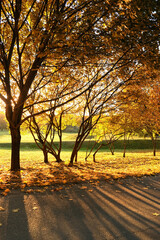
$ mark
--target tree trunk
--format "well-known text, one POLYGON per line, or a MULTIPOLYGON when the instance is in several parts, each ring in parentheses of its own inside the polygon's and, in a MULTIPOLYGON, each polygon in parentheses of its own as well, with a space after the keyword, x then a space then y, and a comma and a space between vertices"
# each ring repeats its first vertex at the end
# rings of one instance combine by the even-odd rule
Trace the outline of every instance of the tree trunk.
POLYGON ((124 132, 124 140, 123 144, 124 142, 124 147, 123 156, 125 159, 126 153, 126 136, 124 132))
POLYGON ((14 127, 10 126, 11 136, 12 144, 11 161, 11 171, 15 171, 20 170, 20 146, 21 138, 20 131, 20 127, 14 127))
POLYGON ((69 166, 72 166, 75 159, 78 151, 78 147, 79 143, 77 142, 76 142, 73 148, 72 153, 70 159, 70 160, 69 166))
POLYGON ((75 163, 77 163, 78 155, 78 151, 75 156, 75 163))
POLYGON ((73 164, 74 159, 75 155, 72 151, 72 154, 70 160, 69 166, 72 166, 73 164))
POLYGON ((153 152, 153 156, 156 156, 156 148, 154 148, 153 152))
POLYGON ((113 156, 114 154, 114 144, 112 143, 110 143, 109 146, 110 151, 113 156))
POLYGON ((72 152, 70 160, 69 166, 72 166, 77 152, 77 149, 74 149, 72 152))
POLYGON ((48 153, 46 147, 47 146, 43 146, 43 150, 44 158, 44 163, 49 163, 48 158, 48 153))
POLYGON ((93 162, 96 162, 95 155, 96 157, 96 153, 101 149, 101 147, 105 144, 101 143, 94 153, 93 156, 93 162))
POLYGON ((56 157, 56 162, 61 163, 59 162, 63 162, 60 157, 60 154, 57 154, 56 157))
POLYGON ((123 157, 125 158, 126 154, 126 145, 124 145, 123 157))
POLYGON ((153 133, 151 136, 153 145, 153 156, 156 156, 156 135, 154 139, 153 133))

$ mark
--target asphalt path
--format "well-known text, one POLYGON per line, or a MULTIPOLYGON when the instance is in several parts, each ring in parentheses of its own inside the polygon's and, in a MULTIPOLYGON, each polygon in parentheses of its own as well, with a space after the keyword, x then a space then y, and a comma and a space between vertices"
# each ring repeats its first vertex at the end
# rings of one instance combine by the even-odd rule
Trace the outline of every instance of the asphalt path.
POLYGON ((33 193, 29 194, 18 190, 13 191, 5 197, 0 197, 0 240, 105 240, 160 240, 160 175, 147 177, 137 178, 129 178, 117 181, 94 183, 88 183, 78 184, 71 186, 65 186, 61 191, 55 191, 52 186, 44 193, 33 193))

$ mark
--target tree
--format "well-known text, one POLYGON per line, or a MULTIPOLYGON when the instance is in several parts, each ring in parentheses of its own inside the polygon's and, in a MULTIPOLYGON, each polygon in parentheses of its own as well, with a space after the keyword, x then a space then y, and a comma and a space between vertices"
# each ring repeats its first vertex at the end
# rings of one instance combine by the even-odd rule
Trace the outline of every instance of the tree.
POLYGON ((56 101, 50 102, 50 111, 49 111, 37 116, 34 116, 34 105, 30 110, 31 115, 32 113, 32 117, 28 119, 25 123, 29 129, 32 135, 37 146, 42 150, 44 157, 44 162, 48 164, 48 154, 50 154, 55 158, 57 162, 62 162, 61 158, 62 142, 62 133, 65 128, 66 128, 67 124, 66 116, 67 112, 67 111, 72 110, 70 109, 74 107, 67 107, 63 108, 63 107, 57 109, 55 104, 58 104, 58 100, 56 101), (55 140, 55 134, 57 134, 58 138, 58 142, 56 145, 55 140))
POLYGON ((118 124, 120 122, 116 121, 115 120, 114 125, 112 119, 113 121, 114 110, 110 111, 112 112, 108 111, 108 114, 105 114, 101 116, 101 118, 96 126, 93 128, 92 133, 94 136, 97 144, 98 142, 99 144, 99 145, 93 154, 93 160, 95 163, 96 159, 96 155, 101 148, 105 146, 106 147, 108 146, 110 150, 112 155, 114 155, 114 144, 117 140, 123 136, 123 134, 122 130, 118 124))
POLYGON ((127 132, 134 133, 141 133, 145 132, 151 137, 153 145, 153 155, 156 156, 156 139, 159 134, 160 130, 160 100, 159 77, 159 70, 151 70, 148 66, 148 70, 144 67, 137 72, 135 81, 129 84, 127 88, 119 95, 117 101, 119 101, 121 105, 120 109, 118 111, 119 116, 121 120, 117 120, 121 124, 123 119, 126 119, 124 126, 127 132))
POLYGON ((63 109, 58 116, 55 112, 53 107, 53 111, 52 112, 51 110, 49 113, 45 113, 37 117, 34 116, 28 119, 28 123, 27 124, 34 139, 37 146, 42 150, 44 157, 44 162, 48 164, 48 153, 50 153, 55 158, 57 162, 61 162, 62 161, 60 156, 62 147, 62 129, 63 131, 62 124, 62 117, 64 113, 63 109), (57 133, 59 140, 58 146, 54 143, 55 133, 57 133))
POLYGON ((153 85, 149 87, 146 89, 143 88, 142 90, 143 94, 143 98, 139 100, 139 103, 136 110, 137 111, 135 116, 133 117, 137 116, 137 121, 139 121, 139 124, 136 124, 140 127, 136 130, 143 132, 145 131, 150 137, 152 141, 153 147, 153 155, 156 156, 157 135, 158 136, 160 132, 160 93, 159 84, 157 81, 156 85, 153 85))
MULTIPOLYGON (((122 85, 118 78, 117 79, 113 72, 113 74, 105 77, 103 75, 103 80, 100 82, 98 82, 82 95, 79 101, 79 114, 78 114, 81 118, 81 120, 79 124, 79 128, 77 136, 74 145, 71 155, 70 161, 70 165, 72 166, 74 161, 77 162, 77 158, 78 152, 80 149, 85 140, 88 136, 92 130, 98 123, 103 113, 107 114, 114 105, 114 100, 115 96, 121 89, 121 85, 122 85)), ((131 76, 130 73, 127 80, 127 75, 125 81, 129 80, 131 76)), ((88 78, 90 78, 90 74, 89 73, 88 78)), ((99 76, 96 77, 99 79, 99 76)))
POLYGON ((90 48, 95 47, 91 43, 91 38, 88 34, 93 25, 104 15, 104 9, 102 11, 103 1, 71 1, 47 0, 43 1, 35 0, 26 1, 22 0, 18 0, 12 1, 9 0, 0 2, 0 22, 1 26, 0 33, 0 53, 1 57, 0 66, 1 72, 0 76, 1 82, 1 92, 0 96, 6 106, 6 117, 8 121, 11 134, 12 142, 11 171, 20 169, 20 160, 19 153, 21 136, 20 133, 20 126, 24 120, 23 115, 24 107, 26 107, 26 100, 31 96, 33 92, 37 91, 48 84, 47 74, 52 74, 66 64, 73 63, 79 60, 81 53, 86 51, 78 48, 80 39, 87 33, 87 37, 90 42, 90 48), (45 79, 44 76, 44 70, 45 72, 45 79))

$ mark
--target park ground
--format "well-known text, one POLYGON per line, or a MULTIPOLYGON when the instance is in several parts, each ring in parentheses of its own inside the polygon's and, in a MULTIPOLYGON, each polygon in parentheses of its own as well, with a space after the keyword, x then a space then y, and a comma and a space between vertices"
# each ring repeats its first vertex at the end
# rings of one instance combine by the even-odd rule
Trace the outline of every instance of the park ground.
POLYGON ((50 186, 45 192, 32 192, 30 193, 22 192, 18 189, 13 190, 9 195, 0 197, 0 240, 88 240, 160 240, 160 175, 155 176, 129 177, 124 179, 110 180, 109 182, 103 181, 92 183, 88 182, 76 184, 69 186, 64 185, 61 190, 55 191, 54 187, 50 186))
MULTIPOLYGON (((85 143, 78 155, 78 163, 71 167, 68 166, 70 156, 74 138, 75 138, 76 134, 64 134, 64 142, 62 154, 63 164, 56 163, 52 156, 49 157, 49 164, 43 163, 43 154, 36 146, 29 134, 24 134, 22 137, 21 152, 21 171, 15 172, 10 172, 10 136, 5 132, 1 132, 0 141, 0 193, 3 197, 7 195, 14 189, 19 187, 22 191, 26 191, 30 192, 35 191, 45 191, 50 186, 54 186, 55 190, 61 189, 61 185, 69 185, 86 182, 98 182, 102 180, 106 181, 111 180, 129 177, 127 176, 140 177, 146 175, 155 175, 160 173, 160 151, 157 151, 157 155, 153 156, 151 140, 147 139, 131 139, 129 143, 125 159, 123 156, 123 142, 122 140, 117 143, 114 156, 111 154, 108 148, 102 149, 96 156, 96 161, 94 164, 91 153, 87 161, 84 160, 86 156, 86 152, 90 143, 89 141, 85 143)), ((158 139, 157 148, 160 149, 160 144, 158 139)))
MULTIPOLYGON (((115 154, 112 156, 109 150, 103 149, 97 155, 95 164, 92 159, 92 155, 85 162, 86 150, 85 146, 79 154, 78 163, 72 167, 68 167, 69 158, 73 139, 73 135, 65 135, 66 139, 62 154, 63 163, 59 164, 50 157, 50 164, 43 164, 43 155, 36 147, 28 134, 22 138, 21 155, 21 172, 10 172, 10 143, 6 134, 2 134, 0 140, 0 229, 0 240, 89 240, 156 240, 160 238, 160 151, 157 152, 157 156, 153 156, 150 140, 132 140, 131 144, 126 153, 126 157, 123 159, 123 149, 120 147, 116 149, 115 154)), ((119 147, 123 143, 119 142, 119 147)))

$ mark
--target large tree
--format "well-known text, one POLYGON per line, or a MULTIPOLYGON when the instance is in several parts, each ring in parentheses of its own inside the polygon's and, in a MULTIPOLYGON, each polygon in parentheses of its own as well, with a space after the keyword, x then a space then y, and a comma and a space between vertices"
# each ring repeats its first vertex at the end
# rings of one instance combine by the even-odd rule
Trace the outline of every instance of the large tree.
MULTIPOLYGON (((84 45, 87 40, 84 36, 87 32, 87 37, 91 48, 94 47, 90 38, 94 38, 93 34, 89 34, 90 30, 97 21, 105 14, 107 6, 104 8, 103 1, 65 0, 44 0, 46 1, 32 0, 27 1, 21 0, 2 0, 0 3, 0 22, 1 26, 0 33, 0 53, 1 57, 0 64, 0 71, 1 89, 0 96, 6 106, 6 117, 9 123, 12 140, 11 170, 15 170, 20 169, 20 159, 19 154, 21 134, 20 133, 20 126, 23 120, 23 112, 26 101, 32 94, 40 88, 45 87, 49 81, 47 77, 66 64, 77 62, 81 57, 82 53, 85 49, 84 45), (78 48, 81 38, 84 38, 80 47, 78 48)), ((108 8, 113 8, 114 4, 108 4, 108 8)))

